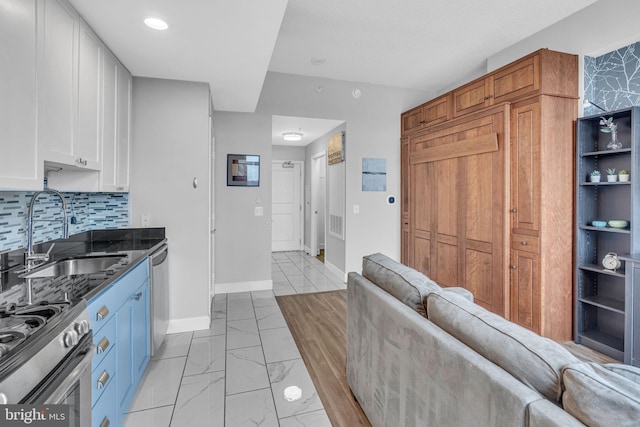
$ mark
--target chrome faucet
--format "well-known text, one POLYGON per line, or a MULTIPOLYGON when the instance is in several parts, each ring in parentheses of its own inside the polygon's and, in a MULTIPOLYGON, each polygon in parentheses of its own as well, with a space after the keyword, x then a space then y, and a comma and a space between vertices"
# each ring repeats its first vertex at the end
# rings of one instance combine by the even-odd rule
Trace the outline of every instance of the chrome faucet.
POLYGON ((56 190, 48 189, 47 190, 39 191, 34 194, 31 199, 27 219, 27 238, 25 254, 25 258, 26 270, 32 269, 36 261, 46 262, 49 258, 49 255, 55 243, 51 245, 46 254, 34 253, 33 244, 33 221, 34 206, 39 196, 44 193, 56 195, 62 201, 63 219, 63 238, 67 239, 69 237, 67 216, 66 207, 66 203, 63 195, 56 190))

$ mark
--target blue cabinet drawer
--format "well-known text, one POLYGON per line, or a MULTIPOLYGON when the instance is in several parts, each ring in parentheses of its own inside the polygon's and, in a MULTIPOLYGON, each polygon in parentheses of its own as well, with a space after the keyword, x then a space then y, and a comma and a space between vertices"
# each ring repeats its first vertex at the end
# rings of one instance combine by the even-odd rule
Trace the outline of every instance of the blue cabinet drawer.
POLYGON ((113 427, 119 426, 118 417, 115 381, 107 386, 99 399, 92 408, 92 427, 100 427, 106 425, 113 427))
POLYGON ((116 344, 116 322, 114 317, 111 317, 103 327, 98 332, 93 334, 93 342, 96 347, 94 356, 92 362, 92 371, 94 371, 116 344))
POLYGON ((94 336, 98 335, 100 330, 102 329, 115 314, 119 306, 116 301, 118 298, 112 287, 109 287, 101 294, 96 298, 90 301, 89 300, 88 309, 90 318, 91 326, 94 336))
POLYGON ((111 383, 115 383, 116 367, 116 351, 109 351, 99 365, 93 367, 91 376, 92 380, 92 406, 96 403, 101 396, 107 389, 111 383))

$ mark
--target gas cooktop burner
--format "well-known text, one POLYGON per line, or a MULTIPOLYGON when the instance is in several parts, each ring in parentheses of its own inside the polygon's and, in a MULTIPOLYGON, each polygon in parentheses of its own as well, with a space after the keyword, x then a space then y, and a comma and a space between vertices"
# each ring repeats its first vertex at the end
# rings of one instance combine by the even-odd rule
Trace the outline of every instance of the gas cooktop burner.
POLYGON ((53 317, 69 308, 71 304, 65 301, 59 302, 51 302, 44 301, 38 304, 27 306, 18 306, 12 304, 0 310, 0 358, 11 350, 19 345, 36 332, 47 324, 53 317))

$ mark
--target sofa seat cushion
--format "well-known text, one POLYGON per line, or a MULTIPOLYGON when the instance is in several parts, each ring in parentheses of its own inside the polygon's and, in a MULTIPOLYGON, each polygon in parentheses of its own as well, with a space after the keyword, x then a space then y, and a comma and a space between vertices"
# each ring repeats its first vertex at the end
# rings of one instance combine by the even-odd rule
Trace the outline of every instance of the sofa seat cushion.
POLYGON ((562 394, 562 366, 580 361, 560 345, 551 340, 544 338, 505 319, 455 294, 446 293, 428 295, 427 306, 430 320, 444 330, 483 356, 504 369, 522 382, 551 400, 558 402, 562 394))
POLYGON ((363 257, 363 270, 362 275, 370 281, 396 298, 403 303, 422 315, 426 317, 426 311, 423 301, 431 292, 441 292, 442 288, 432 280, 423 274, 413 269, 395 261, 381 253, 377 253, 363 257))
POLYGON ((563 369, 563 382, 565 389, 562 399, 563 409, 585 424, 592 427, 605 426, 623 427, 640 425, 640 384, 636 382, 640 375, 640 369, 629 367, 620 369, 620 365, 600 365, 595 363, 585 362, 581 363, 570 364, 563 369))

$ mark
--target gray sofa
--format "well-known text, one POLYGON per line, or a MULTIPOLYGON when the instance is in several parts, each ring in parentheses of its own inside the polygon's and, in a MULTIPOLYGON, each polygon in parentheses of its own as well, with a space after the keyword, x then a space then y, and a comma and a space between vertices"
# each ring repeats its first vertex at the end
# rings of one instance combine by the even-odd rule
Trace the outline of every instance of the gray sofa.
POLYGON ((373 426, 540 426, 640 426, 640 370, 626 365, 601 365, 580 361, 560 345, 522 328, 474 304, 470 293, 464 289, 442 288, 422 274, 381 254, 364 257, 362 275, 353 272, 348 275, 347 330, 347 381, 354 395, 373 426))

